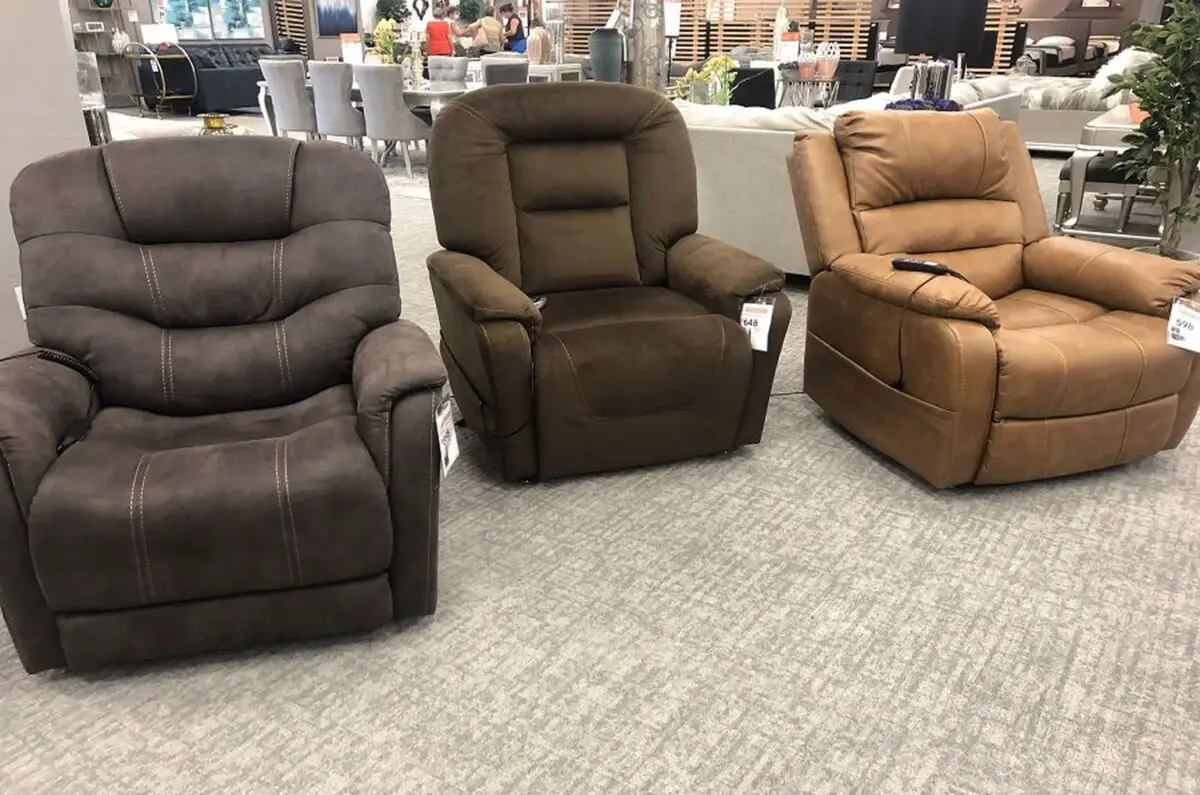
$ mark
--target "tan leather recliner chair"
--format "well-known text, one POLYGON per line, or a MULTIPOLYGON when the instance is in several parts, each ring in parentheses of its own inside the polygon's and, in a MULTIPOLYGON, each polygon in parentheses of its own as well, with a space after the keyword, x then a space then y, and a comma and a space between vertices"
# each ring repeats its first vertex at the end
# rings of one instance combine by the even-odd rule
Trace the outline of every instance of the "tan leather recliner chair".
POLYGON ((1200 369, 1196 356, 1166 343, 1166 319, 1172 299, 1200 289, 1200 268, 1147 254, 1050 235, 1033 165, 1014 125, 1002 123, 990 110, 967 113, 856 112, 840 118, 833 133, 799 132, 789 164, 810 261, 823 263, 811 283, 805 367, 805 391, 845 429, 937 486, 1008 483, 1079 473, 1130 462, 1179 445, 1200 404, 1200 369), (892 259, 904 253, 942 262, 970 280, 893 270, 892 259))

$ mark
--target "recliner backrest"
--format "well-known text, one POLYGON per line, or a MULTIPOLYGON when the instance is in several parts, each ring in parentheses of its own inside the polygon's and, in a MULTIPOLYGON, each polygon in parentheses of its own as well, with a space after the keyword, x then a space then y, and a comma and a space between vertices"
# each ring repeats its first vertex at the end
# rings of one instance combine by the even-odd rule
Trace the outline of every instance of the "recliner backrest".
POLYGON ((1040 196, 1031 197, 1018 172, 1030 164, 1024 151, 1014 152, 1000 119, 990 109, 965 113, 907 112, 866 112, 846 114, 837 121, 834 134, 844 167, 849 202, 862 251, 884 255, 903 254, 928 255, 959 270, 993 299, 1020 288, 1023 247, 1035 233, 1027 222, 1025 205, 1034 200, 1040 207, 1040 196))
POLYGON ((621 84, 546 83, 523 86, 502 86, 466 95, 441 111, 429 146, 431 192, 439 241, 443 247, 480 258, 528 294, 665 282, 667 250, 675 241, 697 230, 696 176, 691 146, 682 117, 669 100, 654 92, 621 84))
POLYGON ((189 138, 134 140, 65 153, 26 167, 12 186, 12 213, 18 242, 30 338, 34 344, 62 350, 86 362, 100 377, 103 403, 174 415, 217 413, 288 404, 349 380, 356 345, 371 330, 396 319, 401 309, 390 229, 390 202, 383 176, 366 155, 336 144, 299 142, 267 137, 189 138))

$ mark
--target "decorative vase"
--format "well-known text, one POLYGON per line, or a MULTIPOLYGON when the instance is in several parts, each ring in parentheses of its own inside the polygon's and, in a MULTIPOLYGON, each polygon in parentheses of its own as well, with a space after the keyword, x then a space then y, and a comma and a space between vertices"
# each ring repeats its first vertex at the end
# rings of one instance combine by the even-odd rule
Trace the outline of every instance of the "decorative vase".
POLYGON ((592 64, 593 79, 601 81, 621 82, 624 56, 624 42, 620 31, 613 28, 598 28, 589 35, 588 49, 592 64))
POLYGON ((713 83, 707 80, 695 80, 690 82, 689 97, 690 101, 695 104, 709 105, 713 103, 713 83))

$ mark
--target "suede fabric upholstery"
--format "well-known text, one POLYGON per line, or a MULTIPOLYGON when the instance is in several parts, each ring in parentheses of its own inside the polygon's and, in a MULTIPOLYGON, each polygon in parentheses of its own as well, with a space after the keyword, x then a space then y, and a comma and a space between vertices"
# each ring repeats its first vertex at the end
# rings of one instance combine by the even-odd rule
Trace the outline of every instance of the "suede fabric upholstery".
POLYGON ((0 364, 0 448, 9 478, 0 484, 0 592, 6 618, 26 670, 95 666, 368 629, 386 621, 433 612, 436 596, 438 459, 433 415, 447 376, 432 343, 415 325, 398 319, 400 305, 386 186, 369 158, 340 146, 254 138, 217 140, 196 138, 129 142, 59 155, 28 167, 13 184, 12 207, 33 342, 74 355, 100 376, 94 402, 86 380, 67 367, 27 356, 0 364), (59 453, 56 446, 79 421, 89 432, 59 453), (356 183, 353 192, 326 189, 333 176, 356 183), (162 173, 154 163, 192 163, 162 173))
POLYGON ((696 176, 686 129, 677 110, 659 95, 622 84, 552 84, 494 87, 459 98, 440 113, 431 144, 431 191, 441 250, 427 260, 442 331, 441 347, 454 393, 466 421, 496 454, 506 479, 547 478, 663 462, 724 451, 759 440, 778 357, 791 313, 780 272, 759 259, 697 234, 696 176), (769 352, 752 351, 740 324, 741 306, 749 297, 774 302, 769 352), (467 205, 488 207, 487 214, 462 213, 467 205), (546 298, 540 310, 532 298, 546 298))
POLYGON ((811 283, 805 389, 827 413, 851 432, 939 488, 971 482, 997 484, 1061 476, 1130 462, 1178 445, 1200 406, 1200 367, 1197 356, 1166 344, 1165 318, 1172 299, 1200 290, 1200 267, 1094 243, 1049 236, 1032 163, 1012 124, 1002 124, 989 110, 966 113, 851 113, 839 120, 833 133, 799 133, 789 163, 800 223, 813 233, 812 253, 824 258, 811 283), (966 279, 893 270, 890 260, 908 254, 943 262, 966 279))

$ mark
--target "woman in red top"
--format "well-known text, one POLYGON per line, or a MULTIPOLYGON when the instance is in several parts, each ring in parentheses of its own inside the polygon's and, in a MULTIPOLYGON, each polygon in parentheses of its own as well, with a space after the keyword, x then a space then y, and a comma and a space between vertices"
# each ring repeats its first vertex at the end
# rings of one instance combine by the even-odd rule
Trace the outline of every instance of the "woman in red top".
POLYGON ((445 21, 445 12, 440 6, 433 11, 434 19, 428 22, 425 29, 427 40, 427 54, 431 56, 451 56, 454 52, 450 22, 445 21))

